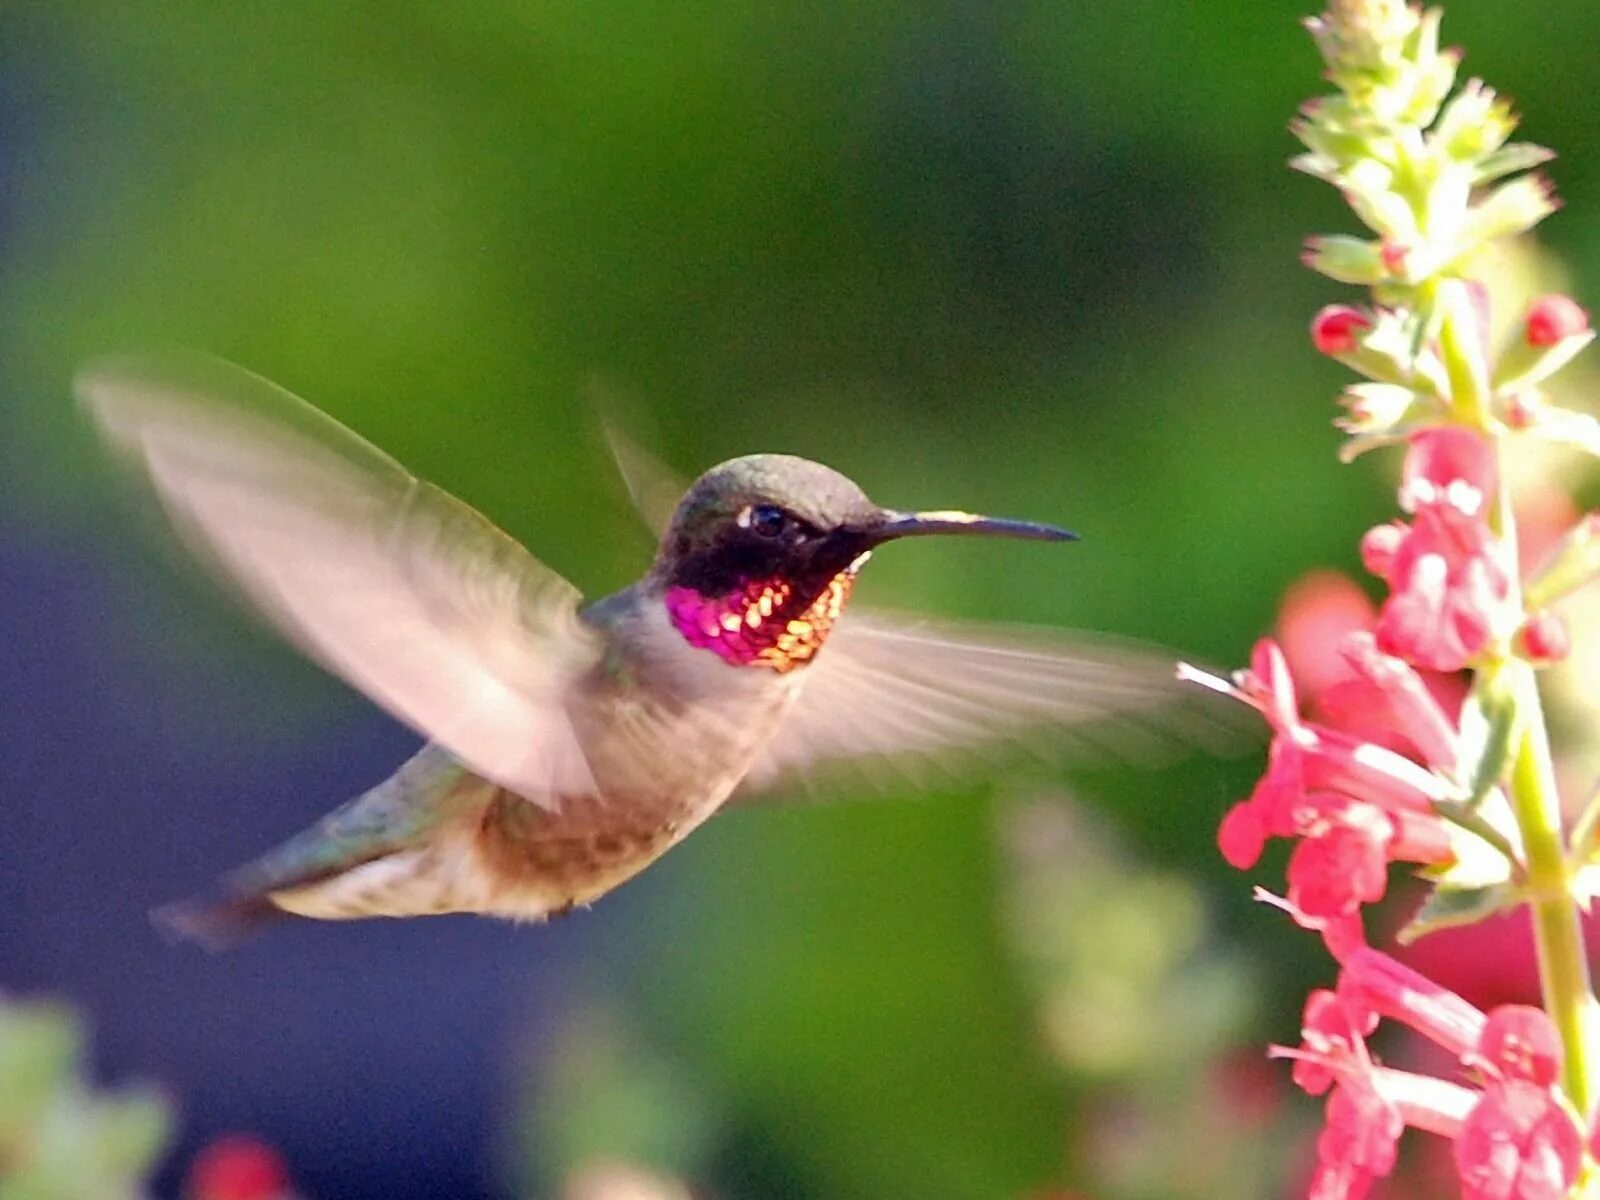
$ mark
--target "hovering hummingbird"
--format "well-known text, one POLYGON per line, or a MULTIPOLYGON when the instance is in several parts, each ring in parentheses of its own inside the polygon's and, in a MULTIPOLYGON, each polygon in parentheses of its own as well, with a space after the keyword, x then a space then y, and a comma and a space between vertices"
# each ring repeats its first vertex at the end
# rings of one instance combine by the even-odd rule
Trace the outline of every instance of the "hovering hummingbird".
POLYGON ((577 590, 468 505, 417 477, 334 420, 262 378, 211 358, 104 360, 80 373, 76 390, 112 444, 135 461, 180 533, 279 633, 428 739, 394 775, 224 880, 219 894, 157 911, 170 928, 207 943, 227 943, 265 918, 285 913, 328 919, 470 912, 534 921, 592 901, 639 872, 716 812, 737 788, 758 791, 811 764, 884 756, 903 759, 1020 735, 1032 727, 1088 727, 1097 717, 1146 713, 1176 697, 1171 659, 1064 638, 845 611, 859 572, 877 547, 904 537, 954 533, 1068 542, 1075 535, 1054 526, 947 511, 907 512, 879 506, 845 475, 796 456, 757 453, 716 465, 691 485, 673 510, 650 567, 638 582, 584 607, 577 590))

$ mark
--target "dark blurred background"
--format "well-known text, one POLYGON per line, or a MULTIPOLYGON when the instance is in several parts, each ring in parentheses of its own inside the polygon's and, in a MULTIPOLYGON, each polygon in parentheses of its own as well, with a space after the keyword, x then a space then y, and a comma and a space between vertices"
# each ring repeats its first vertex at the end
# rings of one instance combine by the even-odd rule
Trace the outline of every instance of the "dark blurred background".
MULTIPOLYGON (((1285 584, 1320 563, 1354 569, 1357 533, 1388 510, 1381 463, 1337 468, 1330 398, 1344 377, 1306 345, 1307 316, 1341 291, 1295 263, 1304 234, 1351 228, 1332 190, 1287 171, 1287 118, 1322 86, 1300 5, 934 1, 807 5, 479 0, 437 5, 80 1, 0 9, 0 989, 70 1000, 93 1026, 96 1076, 155 1080, 178 1114, 156 1191, 172 1194, 196 1148, 222 1130, 248 1129, 279 1147, 308 1197, 539 1196, 584 1162, 636 1162, 724 1197, 1007 1197, 1056 1191, 1166 1195, 1220 1135, 1145 1098, 1166 1070, 1190 1080, 1268 1037, 1293 1040, 1302 989, 1327 971, 1312 940, 1249 908, 1247 883, 1217 863, 1214 822, 1254 773, 1252 760, 999 784, 890 802, 803 804, 724 816, 596 909, 535 930, 464 919, 286 926, 222 958, 162 943, 144 916, 384 776, 415 739, 231 611, 123 502, 69 397, 74 364, 103 350, 181 342, 232 358, 299 392, 500 522, 592 595, 622 585, 651 552, 597 437, 596 395, 629 412, 633 434, 687 475, 734 453, 783 449, 828 461, 892 504, 966 507, 1063 522, 1086 535, 1080 547, 918 543, 879 556, 859 602, 1113 631, 1233 664, 1271 623, 1285 584), (1188 1158, 1165 1177, 1114 1174, 1143 1144, 1188 1158)), ((1527 114, 1526 135, 1563 152, 1552 173, 1569 205, 1543 232, 1580 279, 1600 277, 1600 148, 1590 87, 1600 10, 1583 0, 1457 5, 1446 36, 1527 114)), ((1238 1158, 1210 1194, 1272 1194, 1238 1158)))

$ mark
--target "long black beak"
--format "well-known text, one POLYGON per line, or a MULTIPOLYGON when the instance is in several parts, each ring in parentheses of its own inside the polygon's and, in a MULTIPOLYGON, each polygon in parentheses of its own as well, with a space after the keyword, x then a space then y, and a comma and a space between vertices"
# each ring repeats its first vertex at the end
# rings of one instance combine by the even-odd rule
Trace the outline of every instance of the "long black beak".
POLYGON ((977 515, 959 511, 942 511, 904 512, 894 510, 883 510, 883 522, 873 526, 870 532, 875 542, 910 536, 953 534, 983 535, 1052 541, 1078 541, 1078 534, 1050 525, 977 515))

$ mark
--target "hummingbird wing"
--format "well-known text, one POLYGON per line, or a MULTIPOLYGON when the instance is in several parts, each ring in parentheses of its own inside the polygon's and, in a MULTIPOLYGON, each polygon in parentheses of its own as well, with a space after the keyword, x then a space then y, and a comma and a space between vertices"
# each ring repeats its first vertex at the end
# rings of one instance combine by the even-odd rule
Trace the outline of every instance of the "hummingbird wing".
POLYGON ((408 472, 393 459, 313 407, 258 376, 204 355, 116 358, 91 364, 78 375, 75 388, 110 442, 140 468, 183 539, 261 615, 309 656, 499 785, 553 808, 556 795, 593 788, 592 778, 563 702, 570 682, 600 658, 599 638, 577 618, 579 592, 472 508, 408 472))
POLYGON ((1238 729, 1225 709, 1204 704, 1205 698, 1176 679, 1176 658, 1152 647, 1105 636, 851 611, 839 623, 807 672, 800 697, 744 784, 759 791, 829 763, 850 762, 874 784, 899 774, 919 781, 924 767, 937 766, 957 775, 961 766, 981 765, 1002 742, 1020 743, 1043 757, 1085 763, 1158 761, 1187 746, 1222 752, 1239 744, 1238 729))

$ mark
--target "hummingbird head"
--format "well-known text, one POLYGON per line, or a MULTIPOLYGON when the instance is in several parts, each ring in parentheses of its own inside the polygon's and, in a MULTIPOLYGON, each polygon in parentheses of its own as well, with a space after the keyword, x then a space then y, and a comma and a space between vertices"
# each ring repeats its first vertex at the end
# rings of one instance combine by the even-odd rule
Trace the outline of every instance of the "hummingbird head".
POLYGON ((820 648, 848 598, 857 571, 879 544, 899 537, 941 533, 984 534, 1047 540, 1073 540, 1075 535, 1054 527, 951 511, 907 512, 877 506, 851 479, 821 464, 790 455, 760 454, 728 460, 703 474, 682 498, 663 537, 653 573, 662 586, 674 627, 692 644, 714 651, 727 662, 786 671, 809 661, 820 648))

